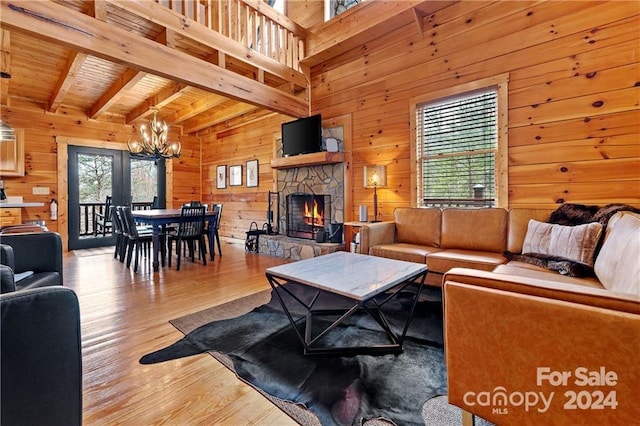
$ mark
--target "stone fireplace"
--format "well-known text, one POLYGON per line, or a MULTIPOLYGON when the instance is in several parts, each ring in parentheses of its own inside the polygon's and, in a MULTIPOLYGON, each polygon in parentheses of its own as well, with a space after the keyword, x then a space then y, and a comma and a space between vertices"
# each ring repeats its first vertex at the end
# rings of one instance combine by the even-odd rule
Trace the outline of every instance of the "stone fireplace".
POLYGON ((331 196, 327 195, 319 195, 308 193, 293 193, 286 196, 286 208, 287 236, 290 237, 308 239, 316 239, 319 230, 328 230, 331 216, 331 196))
POLYGON ((324 228, 328 229, 330 223, 344 223, 344 165, 340 164, 333 164, 303 167, 278 170, 277 188, 280 193, 280 208, 281 216, 279 220, 279 229, 283 230, 286 236, 311 239, 316 237, 304 236, 293 236, 289 231, 289 221, 287 215, 287 205, 290 195, 303 194, 308 194, 322 199, 325 206, 330 207, 323 213, 324 223, 324 228))
MULTIPOLYGON (((323 138, 334 138, 338 145, 338 152, 332 153, 327 152, 290 157, 285 163, 272 159, 272 168, 277 170, 276 191, 279 195, 278 209, 270 209, 274 213, 279 212, 277 223, 278 235, 265 235, 259 239, 259 253, 294 260, 298 260, 330 253, 344 248, 344 243, 317 243, 315 240, 319 229, 329 230, 331 224, 344 223, 345 175, 343 127, 339 126, 323 129, 323 138), (311 214, 305 214, 304 202, 300 206, 293 196, 302 195, 311 198, 311 214), (297 210, 298 219, 292 221, 288 219, 287 204, 297 210), (318 210, 322 209, 322 220, 318 219, 321 214, 313 212, 314 199, 318 210), (301 220, 300 216, 310 216, 310 222, 308 217, 301 220), (315 163, 308 158, 318 159, 315 163), (335 153, 336 157, 329 155, 335 153)), ((277 150, 277 159, 282 159, 281 143, 277 150)))

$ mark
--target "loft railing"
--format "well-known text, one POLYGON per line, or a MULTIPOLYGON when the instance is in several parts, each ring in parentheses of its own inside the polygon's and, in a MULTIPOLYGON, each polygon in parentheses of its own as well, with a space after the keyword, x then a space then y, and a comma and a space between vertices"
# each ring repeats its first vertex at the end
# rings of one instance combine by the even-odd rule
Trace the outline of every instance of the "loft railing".
POLYGON ((285 16, 281 15, 261 0, 154 0, 159 4, 204 26, 236 41, 245 47, 277 61, 295 70, 300 71, 299 60, 303 58, 305 48, 303 30, 285 16))

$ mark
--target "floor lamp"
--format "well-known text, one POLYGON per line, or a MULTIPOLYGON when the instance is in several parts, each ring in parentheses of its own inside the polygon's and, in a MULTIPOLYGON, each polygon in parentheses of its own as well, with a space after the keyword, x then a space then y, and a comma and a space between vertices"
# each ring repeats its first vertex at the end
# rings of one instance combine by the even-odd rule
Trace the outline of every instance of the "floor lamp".
POLYGON ((385 187, 387 185, 386 172, 386 166, 382 165, 372 165, 364 167, 364 184, 365 188, 374 188, 374 197, 373 201, 374 207, 374 211, 373 222, 378 222, 377 188, 381 187, 385 187))

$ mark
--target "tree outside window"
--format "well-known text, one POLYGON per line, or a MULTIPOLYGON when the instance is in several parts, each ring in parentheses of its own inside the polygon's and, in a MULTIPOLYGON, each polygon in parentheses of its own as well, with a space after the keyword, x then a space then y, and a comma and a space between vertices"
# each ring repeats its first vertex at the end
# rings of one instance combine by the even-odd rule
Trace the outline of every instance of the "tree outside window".
POLYGON ((423 206, 466 207, 489 207, 494 205, 495 197, 495 154, 497 145, 496 96, 495 88, 484 92, 464 95, 454 99, 440 100, 423 105, 418 110, 418 132, 421 149, 423 206))

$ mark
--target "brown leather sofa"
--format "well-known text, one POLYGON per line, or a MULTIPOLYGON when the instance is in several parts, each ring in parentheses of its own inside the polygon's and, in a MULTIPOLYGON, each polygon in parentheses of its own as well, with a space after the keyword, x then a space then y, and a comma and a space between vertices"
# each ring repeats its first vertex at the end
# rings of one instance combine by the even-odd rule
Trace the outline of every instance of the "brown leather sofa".
POLYGON ((361 228, 360 242, 361 252, 378 256, 427 264, 429 269, 426 284, 441 286, 443 274, 454 267, 462 267, 490 271, 507 262, 503 254, 507 250, 516 253, 521 251, 529 219, 546 221, 552 210, 542 209, 514 209, 509 211, 499 208, 474 209, 406 208, 397 208, 394 212, 394 222, 373 223, 361 228))
POLYGON ((360 243, 367 246, 369 254, 427 263, 430 269, 429 284, 443 286, 445 338, 449 402, 498 425, 558 425, 635 424, 640 416, 640 354, 640 216, 629 213, 618 213, 609 220, 603 242, 594 264, 596 278, 571 277, 523 262, 509 261, 501 254, 506 250, 517 254, 522 250, 530 219, 546 222, 551 210, 514 209, 509 211, 498 209, 469 210, 447 209, 397 209, 395 222, 372 224, 362 228, 360 243))
POLYGON ((559 275, 511 264, 500 266, 493 272, 461 268, 453 268, 445 274, 443 290, 446 354, 449 402, 499 425, 530 425, 547 424, 562 425, 637 424, 640 413, 640 217, 629 214, 617 214, 609 222, 603 244, 595 262, 595 273, 599 279, 575 281, 559 275))

